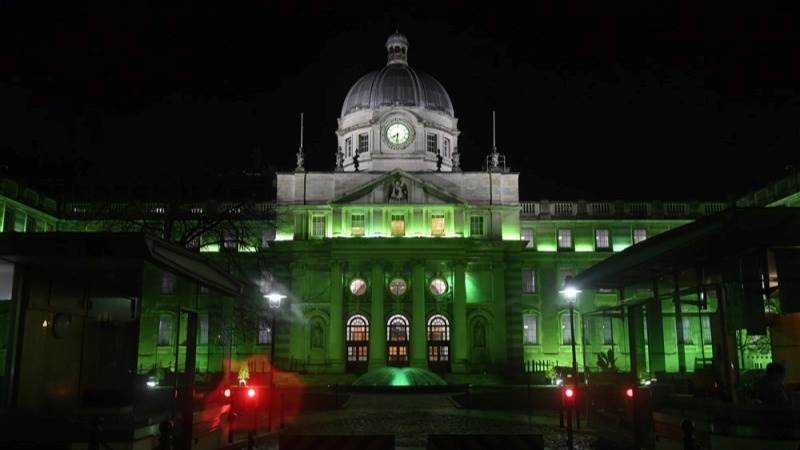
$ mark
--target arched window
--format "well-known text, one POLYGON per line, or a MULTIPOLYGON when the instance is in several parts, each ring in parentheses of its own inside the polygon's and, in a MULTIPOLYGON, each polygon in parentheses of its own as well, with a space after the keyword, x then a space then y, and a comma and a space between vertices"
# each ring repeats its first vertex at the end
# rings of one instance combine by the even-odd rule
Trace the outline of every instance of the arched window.
POLYGON ((368 341, 369 326, 368 321, 363 315, 354 315, 347 321, 347 341, 368 341))
POLYGON ((346 337, 347 371, 359 373, 366 371, 368 358, 369 322, 364 316, 356 314, 350 317, 347 322, 346 329, 346 337))
POLYGON ((409 337, 409 332, 408 321, 403 315, 393 315, 387 322, 387 341, 408 341, 409 337))
POLYGON ((443 315, 433 315, 428 321, 428 341, 449 341, 449 322, 443 315))

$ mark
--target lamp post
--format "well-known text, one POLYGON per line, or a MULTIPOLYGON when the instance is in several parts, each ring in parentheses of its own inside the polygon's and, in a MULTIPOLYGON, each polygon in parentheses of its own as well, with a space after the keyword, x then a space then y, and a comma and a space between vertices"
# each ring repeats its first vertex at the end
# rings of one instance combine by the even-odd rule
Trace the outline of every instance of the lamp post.
POLYGON ((286 296, 276 292, 272 292, 263 296, 268 300, 269 308, 271 312, 270 337, 271 344, 270 353, 270 368, 269 383, 268 387, 269 391, 269 395, 267 405, 268 411, 268 431, 271 431, 272 425, 272 412, 274 408, 274 372, 275 352, 276 330, 276 320, 277 310, 280 308, 281 302, 286 296))
POLYGON ((574 310, 578 295, 581 291, 571 285, 571 279, 567 277, 564 290, 559 291, 565 298, 569 306, 570 327, 571 333, 571 344, 572 358, 573 372, 575 379, 576 384, 578 371, 577 370, 576 345, 576 339, 574 321, 574 310))

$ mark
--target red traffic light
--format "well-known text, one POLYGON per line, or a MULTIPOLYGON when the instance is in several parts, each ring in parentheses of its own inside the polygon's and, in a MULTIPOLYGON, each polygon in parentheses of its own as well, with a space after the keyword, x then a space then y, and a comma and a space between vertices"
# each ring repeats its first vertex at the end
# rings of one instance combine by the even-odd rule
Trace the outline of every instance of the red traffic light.
POLYGON ((634 389, 632 388, 627 388, 625 391, 625 396, 628 398, 633 398, 635 393, 634 389))
POLYGON ((227 398, 231 397, 231 390, 228 388, 226 388, 223 392, 224 396, 227 398))
POLYGON ((252 398, 255 397, 256 393, 255 389, 253 388, 249 388, 247 392, 248 397, 252 398))
POLYGON ((567 399, 571 399, 574 397, 575 393, 573 389, 571 388, 566 388, 564 391, 564 395, 567 399))

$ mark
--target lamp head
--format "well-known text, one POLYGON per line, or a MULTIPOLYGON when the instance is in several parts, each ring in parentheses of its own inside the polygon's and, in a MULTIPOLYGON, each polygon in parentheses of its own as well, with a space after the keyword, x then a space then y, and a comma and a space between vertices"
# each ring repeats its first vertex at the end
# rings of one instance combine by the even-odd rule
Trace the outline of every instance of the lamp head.
POLYGON ((567 285, 563 290, 559 291, 565 298, 568 302, 573 303, 577 300, 578 295, 582 291, 571 285, 567 285))
POLYGON ((263 295, 268 301, 269 307, 275 309, 279 308, 282 300, 286 298, 286 295, 281 294, 276 292, 271 293, 263 295))

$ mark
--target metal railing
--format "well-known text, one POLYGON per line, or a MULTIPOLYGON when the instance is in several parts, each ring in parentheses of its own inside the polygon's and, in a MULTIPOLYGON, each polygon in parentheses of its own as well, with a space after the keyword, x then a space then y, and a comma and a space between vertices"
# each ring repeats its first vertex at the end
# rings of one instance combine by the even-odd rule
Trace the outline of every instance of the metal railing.
POLYGON ((611 218, 652 219, 666 218, 673 219, 691 219, 719 212, 727 208, 727 204, 723 202, 625 202, 619 201, 611 202, 563 201, 550 202, 546 200, 530 202, 520 202, 522 218, 534 219, 539 218, 543 219, 566 218, 611 218))

